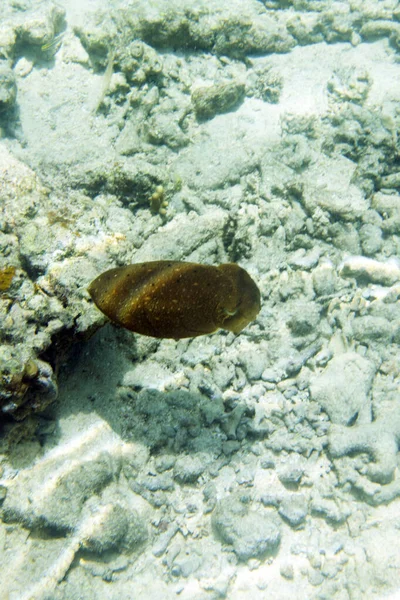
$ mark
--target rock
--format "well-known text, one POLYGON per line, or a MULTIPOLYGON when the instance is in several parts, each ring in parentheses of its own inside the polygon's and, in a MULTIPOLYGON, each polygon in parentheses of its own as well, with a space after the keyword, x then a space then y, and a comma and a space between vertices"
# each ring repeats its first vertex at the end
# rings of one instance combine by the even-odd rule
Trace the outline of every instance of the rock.
POLYGON ((283 86, 283 78, 279 71, 274 70, 268 65, 260 64, 256 64, 252 70, 249 73, 246 80, 246 95, 261 99, 265 102, 274 103, 278 103, 283 86))
POLYGON ((174 548, 172 553, 176 555, 171 565, 171 575, 175 577, 182 577, 187 578, 198 570, 204 562, 204 557, 201 551, 196 548, 187 549, 184 551, 179 548, 174 548))
POLYGON ((195 456, 182 456, 177 459, 174 468, 174 478, 180 483, 185 484, 189 483, 190 484, 195 483, 200 476, 204 472, 205 466, 204 462, 199 457, 195 456))
POLYGON ((212 516, 212 525, 217 536, 225 543, 231 546, 240 561, 247 561, 252 558, 262 558, 276 551, 280 541, 280 530, 273 513, 266 513, 251 509, 249 505, 232 496, 228 496, 219 502, 212 516))
POLYGON ((119 458, 120 443, 115 435, 108 427, 99 427, 93 426, 93 438, 85 444, 87 432, 76 437, 65 453, 50 452, 32 467, 19 471, 18 476, 11 480, 7 487, 7 495, 2 508, 4 520, 8 522, 21 522, 28 528, 44 527, 60 532, 71 531, 79 524, 86 500, 92 496, 100 493, 119 472, 121 466, 119 458))
POLYGON ((323 575, 319 570, 310 568, 308 571, 308 578, 309 582, 311 585, 316 587, 321 585, 322 584, 324 580, 324 576, 323 575))
POLYGON ((282 577, 289 580, 293 580, 294 576, 294 569, 292 564, 288 562, 283 562, 280 567, 280 573, 282 577))
POLYGON ((28 11, 18 30, 18 36, 21 41, 28 45, 36 46, 37 47, 50 42, 54 37, 56 32, 60 32, 65 24, 65 17, 66 13, 65 9, 53 3, 40 6, 39 10, 32 10, 28 11))
POLYGON ((329 166, 326 158, 320 160, 309 168, 306 174, 304 186, 304 194, 302 201, 310 214, 314 214, 317 208, 322 209, 346 222, 353 222, 360 218, 370 206, 361 190, 352 182, 354 171, 354 163, 343 157, 329 160, 329 166))
MULTIPOLYGON (((10 414, 19 420, 38 409, 42 410, 57 398, 58 389, 53 370, 49 364, 41 360, 33 358, 26 349, 19 352, 6 345, 0 345, 0 378, 2 385, 0 392, 0 408, 3 413, 10 414)), ((45 336, 43 346, 37 344, 40 335, 36 335, 36 340, 32 340, 32 347, 40 351, 50 342, 45 336)), ((15 326, 15 311, 12 317, 15 326)))
MULTIPOLYGON (((112 17, 116 22, 126 24, 121 35, 136 39, 141 39, 156 48, 173 48, 177 51, 209 51, 218 55, 242 58, 250 54, 258 55, 289 51, 294 46, 294 40, 280 19, 263 11, 251 3, 231 2, 226 0, 222 2, 214 0, 194 6, 186 0, 178 4, 176 9, 166 0, 160 0, 155 6, 142 2, 137 5, 133 18, 130 10, 120 8, 116 17, 112 12, 112 17)), ((96 35, 96 26, 89 22, 81 32, 90 43, 90 51, 94 52, 99 43, 99 34, 96 35)))
POLYGON ((217 490, 215 484, 211 481, 204 486, 203 491, 203 498, 204 506, 203 510, 204 514, 208 514, 212 512, 216 506, 217 500, 217 490))
POLYGON ((353 352, 347 353, 334 357, 328 364, 325 370, 313 379, 310 386, 310 391, 312 399, 320 404, 327 413, 333 423, 349 425, 362 414, 365 419, 370 420, 370 409, 369 394, 375 373, 375 366, 368 360, 353 352))
POLYGON ((352 327, 354 338, 359 341, 366 343, 378 340, 389 342, 391 341, 395 332, 395 323, 389 322, 386 318, 377 316, 367 315, 356 317, 352 323, 352 327))
MULTIPOLYGON (((91 259, 83 255, 96 245, 88 239, 89 230, 76 230, 75 218, 71 218, 74 201, 65 202, 65 198, 60 198, 61 209, 57 209, 50 199, 48 191, 34 172, 0 146, 0 194, 2 198, 2 208, 0 224, 2 232, 11 231, 11 235, 0 234, 0 253, 3 258, 0 270, 0 286, 12 299, 11 304, 0 302, 0 336, 5 342, 0 349, 0 371, 4 376, 0 377, 0 409, 20 420, 31 413, 43 410, 57 396, 57 384, 55 371, 49 363, 56 364, 59 350, 51 349, 52 343, 62 344, 64 352, 71 346, 74 336, 93 327, 94 322, 100 323, 99 316, 88 307, 85 289, 91 274, 95 275, 95 268, 91 259), (71 248, 78 239, 83 248, 71 257, 71 248), (32 363, 37 365, 36 374, 32 374, 29 367, 32 363), (65 228, 67 223, 69 228, 74 222, 74 232, 65 228), (37 357, 44 354, 48 363, 37 357), (8 272, 13 275, 6 281, 5 276, 8 272)), ((99 230, 95 227, 97 238, 99 230)))
POLYGON ((267 348, 260 345, 255 345, 244 342, 238 346, 239 354, 239 362, 243 368, 249 380, 252 381, 260 379, 268 361, 268 353, 267 348))
POLYGON ((400 37, 400 24, 394 22, 390 20, 372 20, 362 25, 360 33, 363 39, 373 41, 380 37, 393 36, 400 37))
POLYGON ((174 489, 174 484, 173 480, 171 476, 167 474, 163 474, 156 476, 144 476, 136 478, 136 484, 142 487, 151 492, 156 492, 160 490, 166 491, 170 491, 174 489))
MULTIPOLYGON (((230 112, 223 115, 218 119, 202 124, 206 132, 206 137, 195 138, 191 144, 181 150, 171 164, 171 169, 184 181, 197 190, 207 190, 207 197, 210 192, 239 182, 241 177, 255 169, 263 146, 256 143, 260 132, 255 123, 246 123, 246 127, 240 126, 235 113, 230 112), (230 148, 230 161, 220 160, 226 151, 227 144, 230 148), (211 155, 214 159, 210 160, 211 155)), ((227 221, 227 214, 223 210, 224 221, 227 221)), ((181 227, 180 236, 185 231, 181 227)), ((224 234, 219 234, 221 240, 224 234)), ((191 217, 195 218, 194 212, 191 217)), ((186 218, 185 223, 189 225, 186 218)), ((214 208, 213 212, 217 212, 214 208)))
POLYGON ((156 457, 155 460, 155 468, 158 473, 162 473, 170 469, 175 465, 176 459, 173 455, 163 454, 161 455, 156 457))
POLYGON ((398 195, 378 192, 372 198, 371 205, 379 214, 383 220, 381 224, 382 231, 389 234, 400 234, 400 196, 398 195))
POLYGON ((382 231, 380 227, 376 225, 370 224, 366 224, 361 227, 359 234, 361 245, 363 252, 368 256, 372 256, 380 251, 383 242, 382 237, 382 231))
POLYGON ((313 286, 315 291, 318 296, 322 296, 329 295, 335 292, 337 283, 337 277, 334 269, 332 264, 328 263, 324 263, 317 267, 312 273, 312 278, 313 286))
POLYGON ((263 505, 262 506, 279 508, 279 505, 282 500, 281 494, 280 493, 270 492, 272 493, 267 493, 262 495, 260 499, 263 505))
POLYGON ((143 85, 146 81, 161 84, 163 77, 163 64, 161 56, 150 46, 138 40, 136 40, 125 46, 119 47, 115 55, 115 61, 128 81, 137 86, 143 85))
MULTIPOLYGON (((368 464, 364 469, 366 476, 372 481, 383 485, 392 482, 397 465, 398 445, 397 441, 400 434, 400 419, 397 407, 393 407, 377 418, 372 423, 358 424, 351 428, 340 425, 333 425, 329 431, 329 451, 332 457, 354 456, 360 453, 368 455, 368 464)), ((386 503, 391 496, 391 491, 373 488, 372 493, 367 489, 362 492, 370 497, 369 501, 374 504, 386 503)), ((351 471, 356 469, 353 458, 348 467, 346 475, 349 481, 355 478, 351 471)), ((393 497, 399 495, 396 484, 393 497)), ((357 473, 356 480, 360 478, 357 473)))
POLYGON ((243 467, 239 472, 236 477, 236 480, 239 485, 248 486, 248 487, 253 486, 255 475, 255 468, 247 467, 243 467))
POLYGON ((330 226, 328 240, 332 239, 334 246, 347 253, 355 255, 359 254, 361 250, 358 230, 355 224, 339 220, 330 226))
POLYGON ((310 252, 306 252, 304 248, 300 248, 292 254, 288 260, 288 264, 295 269, 304 270, 308 271, 314 268, 317 264, 321 254, 321 249, 315 246, 310 252))
POLYGON ((119 551, 123 550, 132 551, 147 539, 147 531, 144 522, 136 511, 131 509, 130 510, 118 503, 101 506, 95 509, 90 517, 92 519, 91 530, 82 542, 82 546, 85 550, 99 554, 109 551, 119 551))
POLYGON ((263 381, 273 384, 277 383, 281 381, 285 374, 285 373, 282 368, 282 370, 275 367, 267 367, 263 372, 261 377, 263 381))
POLYGON ((400 204, 400 197, 398 194, 394 194, 378 192, 379 193, 374 194, 371 201, 371 205, 383 218, 387 218, 387 216, 392 216, 397 213, 397 215, 399 210, 400 204))
POLYGON ((313 515, 321 516, 329 523, 334 525, 338 525, 342 523, 346 520, 350 513, 350 509, 346 510, 342 510, 336 501, 332 499, 328 498, 321 498, 317 493, 312 499, 310 508, 313 515))
MULTIPOLYGON (((191 255, 198 247, 222 235, 222 230, 226 220, 225 212, 219 209, 214 208, 201 215, 192 214, 188 222, 186 214, 177 214, 161 231, 157 231, 146 240, 137 252, 135 256, 135 262, 144 262, 150 260, 187 260, 191 255), (178 246, 176 240, 179 235, 180 242, 178 246)), ((184 149, 181 154, 185 152, 184 149)))
POLYGON ((281 463, 277 470, 277 474, 279 479, 283 485, 288 486, 297 486, 299 483, 304 473, 304 467, 300 464, 298 460, 294 459, 286 463, 281 463))
POLYGON ((291 316, 287 323, 287 324, 293 335, 300 336, 304 336, 314 332, 316 332, 320 318, 320 307, 315 303, 309 302, 307 303, 296 303, 291 316))
POLYGON ((293 494, 284 498, 281 503, 278 511, 282 518, 289 523, 292 527, 297 528, 304 523, 306 517, 308 512, 306 498, 302 495, 293 494))
POLYGON ((10 109, 14 104, 16 100, 17 92, 17 87, 15 78, 14 74, 12 70, 5 61, 0 61, 0 110, 10 109))
POLYGON ((366 99, 372 84, 372 80, 368 73, 362 70, 358 71, 354 69, 350 72, 346 70, 341 71, 337 70, 329 81, 327 86, 329 94, 333 95, 337 101, 353 102, 359 104, 363 104, 366 99))
POLYGON ((149 142, 156 145, 160 145, 165 144, 170 148, 175 150, 186 146, 190 141, 187 135, 181 129, 178 121, 179 115, 174 119, 171 118, 171 112, 164 112, 158 111, 150 117, 146 123, 146 135, 149 142))
POLYGON ((15 45, 17 36, 16 35, 15 28, 9 23, 3 21, 0 30, 0 59, 8 59, 12 55, 13 49, 15 45))
POLYGON ((233 410, 228 413, 224 414, 224 419, 221 426, 223 431, 227 436, 229 440, 235 440, 237 436, 237 431, 240 424, 245 414, 246 410, 246 406, 243 404, 237 404, 233 410))
POLYGON ((223 453, 227 456, 229 456, 238 451, 241 445, 239 441, 237 440, 227 440, 222 443, 222 449, 223 453))

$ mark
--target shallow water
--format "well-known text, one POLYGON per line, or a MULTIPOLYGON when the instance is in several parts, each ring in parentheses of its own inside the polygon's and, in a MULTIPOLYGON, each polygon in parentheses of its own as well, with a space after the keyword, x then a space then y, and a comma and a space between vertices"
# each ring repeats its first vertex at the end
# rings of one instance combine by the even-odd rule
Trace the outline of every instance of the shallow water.
MULTIPOLYGON (((346 600, 396 598, 400 592, 399 509, 400 248, 399 99, 400 8, 395 1, 211 1, 166 0, 118 2, 10 2, 0 8, 0 403, 2 418, 0 446, 0 589, 7 600, 124 598, 243 599, 257 598, 346 600), (86 291, 92 279, 111 267, 156 260, 185 261, 208 264, 239 263, 261 290, 261 313, 238 335, 222 330, 211 335, 177 340, 140 336, 106 322, 86 291)), ((177 299, 192 316, 193 293, 182 292, 177 299)), ((209 316, 201 313, 197 321, 209 323, 209 316)))

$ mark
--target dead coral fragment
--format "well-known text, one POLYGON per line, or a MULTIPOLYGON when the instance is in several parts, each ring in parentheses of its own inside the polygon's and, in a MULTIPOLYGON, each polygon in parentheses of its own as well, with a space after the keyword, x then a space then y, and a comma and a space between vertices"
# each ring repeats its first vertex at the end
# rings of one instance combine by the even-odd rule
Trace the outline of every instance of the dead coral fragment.
POLYGON ((153 261, 112 269, 102 274, 91 283, 88 290, 97 307, 113 321, 134 332, 153 337, 177 339, 209 334, 221 328, 238 333, 257 316, 260 309, 260 293, 258 287, 245 270, 235 264, 224 264, 219 267, 186 262, 172 261, 153 261))

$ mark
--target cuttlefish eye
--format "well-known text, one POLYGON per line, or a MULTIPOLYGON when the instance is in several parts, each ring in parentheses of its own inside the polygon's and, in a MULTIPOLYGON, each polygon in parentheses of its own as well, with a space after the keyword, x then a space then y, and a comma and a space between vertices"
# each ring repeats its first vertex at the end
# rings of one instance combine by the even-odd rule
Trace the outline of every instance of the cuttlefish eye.
POLYGON ((254 320, 260 310, 260 293, 258 287, 247 272, 236 264, 224 264, 216 266, 177 261, 153 261, 115 268, 102 273, 90 284, 88 291, 97 307, 114 322, 134 332, 153 337, 178 339, 213 333, 221 327, 238 334, 250 321, 254 320))

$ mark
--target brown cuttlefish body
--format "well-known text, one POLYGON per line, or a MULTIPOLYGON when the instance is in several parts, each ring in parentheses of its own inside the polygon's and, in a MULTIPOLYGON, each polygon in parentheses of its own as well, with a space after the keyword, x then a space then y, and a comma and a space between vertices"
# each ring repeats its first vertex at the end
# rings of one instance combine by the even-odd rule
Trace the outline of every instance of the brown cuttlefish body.
POLYGON ((220 328, 239 333, 250 322, 255 319, 260 310, 260 291, 248 273, 237 265, 232 263, 215 266, 177 261, 153 261, 114 268, 99 275, 90 285, 88 290, 97 307, 114 322, 134 332, 158 338, 170 338, 177 339, 213 333, 220 328))

